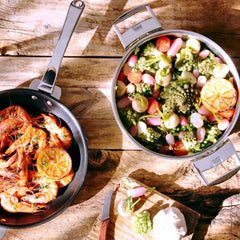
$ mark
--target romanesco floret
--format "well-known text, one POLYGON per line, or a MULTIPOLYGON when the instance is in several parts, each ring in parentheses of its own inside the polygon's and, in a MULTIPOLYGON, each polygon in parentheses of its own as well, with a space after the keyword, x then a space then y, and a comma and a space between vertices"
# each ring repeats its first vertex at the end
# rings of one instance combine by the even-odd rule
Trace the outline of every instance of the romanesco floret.
POLYGON ((180 71, 186 71, 191 72, 196 64, 196 60, 194 55, 191 49, 189 48, 184 48, 179 52, 181 53, 177 53, 176 58, 175 64, 175 68, 176 68, 180 71))
POLYGON ((165 100, 164 105, 163 103, 162 108, 164 113, 175 112, 181 112, 184 114, 191 110, 192 106, 197 103, 197 102, 199 98, 199 92, 198 90, 193 88, 189 83, 187 87, 184 85, 179 85, 173 82, 170 83, 172 84, 170 84, 164 88, 164 90, 160 95, 161 98, 165 100))
POLYGON ((132 219, 133 228, 133 232, 137 234, 145 234, 149 232, 152 228, 152 225, 150 217, 150 213, 148 211, 144 211, 135 215, 132 219))
POLYGON ((159 140, 161 136, 161 133, 158 132, 153 129, 154 128, 148 127, 146 131, 144 133, 138 134, 138 138, 143 141, 146 142, 157 143, 159 140))
POLYGON ((135 92, 140 93, 140 94, 148 97, 149 95, 149 97, 152 96, 153 92, 152 91, 151 85, 147 83, 146 83, 142 82, 144 83, 139 83, 135 84, 136 88, 135 92))
POLYGON ((207 142, 216 143, 218 139, 222 133, 218 128, 216 125, 213 125, 210 129, 206 129, 206 138, 205 138, 207 142))
POLYGON ((197 139, 194 133, 195 132, 189 131, 188 131, 184 133, 183 136, 182 141, 187 150, 190 151, 194 149, 195 149, 195 148, 198 143, 197 139))
POLYGON ((120 117, 125 126, 129 129, 132 127, 130 126, 136 125, 138 120, 140 116, 140 114, 135 111, 131 108, 131 106, 128 107, 120 109, 119 110, 120 117))

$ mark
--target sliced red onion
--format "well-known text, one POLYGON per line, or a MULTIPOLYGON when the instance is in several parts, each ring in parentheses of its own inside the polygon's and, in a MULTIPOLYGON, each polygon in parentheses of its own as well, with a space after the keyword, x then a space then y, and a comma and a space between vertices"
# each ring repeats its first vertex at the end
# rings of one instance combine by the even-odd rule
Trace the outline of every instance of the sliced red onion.
POLYGON ((217 121, 214 115, 212 113, 211 115, 207 117, 208 121, 212 122, 216 122, 217 121))
POLYGON ((176 144, 175 143, 175 139, 173 135, 174 134, 169 134, 171 133, 167 134, 165 138, 166 138, 166 142, 170 145, 176 144))
POLYGON ((206 134, 206 131, 204 127, 201 127, 197 129, 196 135, 197 141, 201 143, 201 141, 202 143, 204 139, 206 134))
POLYGON ((125 98, 121 98, 117 103, 117 107, 121 109, 122 108, 124 108, 130 105, 132 101, 127 97, 123 97, 125 98))
POLYGON ((135 66, 138 59, 138 57, 137 56, 133 54, 133 55, 130 56, 128 60, 128 64, 130 67, 134 67, 135 66))

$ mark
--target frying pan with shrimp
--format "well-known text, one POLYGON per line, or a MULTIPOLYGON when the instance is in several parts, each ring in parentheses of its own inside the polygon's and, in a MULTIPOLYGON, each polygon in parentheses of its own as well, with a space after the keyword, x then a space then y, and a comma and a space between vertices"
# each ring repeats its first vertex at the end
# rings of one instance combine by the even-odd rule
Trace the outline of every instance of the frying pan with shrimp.
POLYGON ((17 105, 23 107, 26 111, 32 115, 39 115, 43 113, 47 115, 52 114, 61 121, 61 125, 67 128, 70 132, 72 136, 72 140, 71 144, 67 150, 72 159, 72 169, 74 173, 74 177, 71 183, 58 192, 57 198, 51 201, 48 205, 48 210, 38 214, 24 213, 10 213, 0 208, 0 227, 2 231, 0 234, 4 235, 7 228, 24 228, 40 224, 52 219, 62 212, 72 203, 80 190, 85 178, 87 170, 87 164, 88 156, 86 139, 79 122, 67 107, 59 101, 61 94, 61 89, 55 85, 57 74, 63 57, 69 41, 80 16, 84 8, 84 2, 75 0, 70 4, 68 12, 61 34, 46 72, 41 81, 39 80, 34 80, 31 84, 29 89, 12 89, 0 92, 1 111, 3 109, 13 105, 17 105))

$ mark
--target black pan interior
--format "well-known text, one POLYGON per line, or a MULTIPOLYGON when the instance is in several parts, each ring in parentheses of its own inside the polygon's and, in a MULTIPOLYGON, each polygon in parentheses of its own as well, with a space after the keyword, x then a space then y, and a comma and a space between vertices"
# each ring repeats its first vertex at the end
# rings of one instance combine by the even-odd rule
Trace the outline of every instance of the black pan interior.
POLYGON ((50 96, 42 92, 28 89, 14 89, 0 92, 0 110, 12 105, 19 105, 26 109, 30 114, 51 113, 61 120, 62 125, 66 126, 71 131, 73 138, 72 143, 68 150, 69 153, 72 158, 73 168, 75 174, 72 182, 67 186, 59 191, 57 198, 49 204, 49 208, 45 213, 38 214, 9 213, 0 208, 0 226, 8 228, 22 228, 40 224, 52 219, 59 214, 70 205, 77 195, 84 181, 86 175, 88 159, 87 146, 84 134, 77 120, 67 107, 62 104, 61 102, 50 96))

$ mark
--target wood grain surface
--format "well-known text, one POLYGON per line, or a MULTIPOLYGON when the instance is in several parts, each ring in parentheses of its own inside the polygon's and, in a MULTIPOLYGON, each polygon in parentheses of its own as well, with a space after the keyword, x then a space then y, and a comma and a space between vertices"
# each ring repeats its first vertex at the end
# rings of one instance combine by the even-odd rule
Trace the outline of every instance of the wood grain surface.
MULTIPOLYGON (((89 151, 89 165, 87 174, 84 184, 74 202, 61 214, 52 220, 39 226, 25 229, 8 229, 2 240, 46 240, 85 239, 89 234, 93 225, 102 209, 105 197, 109 189, 118 185, 122 177, 130 177, 147 185, 156 187, 156 190, 194 210, 201 215, 192 238, 194 240, 236 240, 240 238, 240 177, 239 172, 224 183, 209 187, 205 186, 190 162, 185 160, 170 161, 152 156, 140 150, 123 135, 114 118, 111 103, 111 86, 115 70, 125 52, 112 26, 113 21, 126 11, 139 5, 148 3, 165 29, 183 29, 197 32, 205 35, 220 45, 232 58, 238 70, 240 70, 240 2, 236 0, 203 0, 199 1, 181 0, 144 0, 140 2, 132 0, 84 0, 86 6, 70 42, 61 66, 56 84, 62 88, 62 95, 61 100, 73 113, 79 121, 86 135, 89 151)), ((21 87, 27 87, 34 78, 41 78, 46 69, 58 39, 70 2, 65 0, 51 0, 47 1, 39 0, 1 0, 0 7, 0 90, 21 87)), ((230 138, 234 144, 235 148, 240 152, 239 126, 238 122, 230 138)), ((124 29, 145 17, 140 15, 123 24, 124 29)))
MULTIPOLYGON (((120 180, 119 186, 115 188, 115 193, 113 194, 110 211, 110 221, 107 233, 108 233, 107 238, 109 240, 135 239, 136 240, 154 240, 154 235, 153 231, 142 235, 134 233, 132 227, 132 217, 136 214, 145 211, 149 211, 151 222, 155 214, 164 209, 168 207, 174 207, 180 210, 184 217, 186 223, 187 229, 186 235, 181 240, 191 240, 197 224, 199 219, 200 214, 193 210, 174 200, 169 197, 154 190, 149 191, 145 193, 145 195, 140 198, 140 202, 135 206, 132 215, 125 217, 120 216, 118 213, 118 203, 123 200, 127 199, 127 191, 134 188, 141 187, 149 188, 149 186, 143 184, 131 178, 125 178, 125 177, 120 180)), ((99 215, 89 235, 85 240, 93 240, 97 239, 100 230, 101 219, 99 215)))

